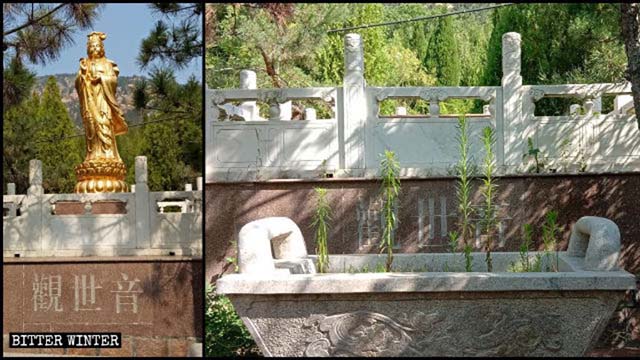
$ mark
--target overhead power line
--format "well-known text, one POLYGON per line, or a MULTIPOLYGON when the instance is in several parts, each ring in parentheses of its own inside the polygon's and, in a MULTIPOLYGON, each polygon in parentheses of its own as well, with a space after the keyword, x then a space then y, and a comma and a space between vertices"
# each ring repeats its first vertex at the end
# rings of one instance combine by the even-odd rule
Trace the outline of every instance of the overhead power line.
POLYGON ((384 26, 394 25, 411 22, 433 19, 449 16, 475 12, 489 10, 506 6, 517 5, 517 3, 505 3, 507 4, 502 4, 480 8, 457 11, 442 14, 426 16, 402 20, 380 23, 364 25, 349 27, 345 28, 328 30, 327 33, 331 33, 340 32, 358 29, 370 28, 384 26))
MULTIPOLYGON (((129 125, 128 128, 133 128, 143 126, 145 126, 149 124, 168 121, 185 120, 185 118, 178 118, 171 116, 172 117, 164 118, 143 122, 136 124, 129 125)), ((61 137, 56 137, 42 140, 34 141, 34 143, 39 143, 55 141, 60 141, 85 136, 84 132, 78 134, 61 137)), ((191 141, 188 143, 196 143, 199 141, 191 141)))

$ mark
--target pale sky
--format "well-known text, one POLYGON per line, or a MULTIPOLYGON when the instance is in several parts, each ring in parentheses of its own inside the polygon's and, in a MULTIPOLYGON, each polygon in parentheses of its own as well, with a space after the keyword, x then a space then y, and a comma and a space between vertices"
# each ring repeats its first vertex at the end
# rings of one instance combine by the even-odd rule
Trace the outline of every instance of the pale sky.
MULTIPOLYGON (((46 66, 34 65, 30 64, 29 68, 36 72, 38 76, 77 72, 79 59, 86 56, 86 49, 87 35, 93 31, 100 31, 107 34, 107 38, 104 42, 107 57, 118 64, 121 76, 146 75, 148 70, 140 70, 135 60, 138 54, 142 39, 146 37, 156 22, 162 17, 158 14, 153 14, 147 4, 107 4, 102 8, 96 21, 93 29, 81 30, 75 32, 73 36, 75 44, 64 49, 56 61, 49 62, 46 66)), ((192 60, 184 70, 175 70, 177 82, 184 83, 193 74, 201 81, 202 57, 192 60)))

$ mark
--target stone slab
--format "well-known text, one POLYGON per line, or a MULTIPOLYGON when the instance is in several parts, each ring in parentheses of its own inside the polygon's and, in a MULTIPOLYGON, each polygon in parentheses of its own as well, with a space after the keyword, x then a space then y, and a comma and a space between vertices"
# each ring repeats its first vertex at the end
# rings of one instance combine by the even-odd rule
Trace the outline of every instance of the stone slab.
POLYGON ((202 338, 203 319, 201 310, 203 305, 202 272, 202 261, 120 262, 109 261, 55 262, 41 263, 13 261, 5 263, 3 267, 3 333, 28 331, 95 332, 122 332, 123 336, 157 336, 202 338))

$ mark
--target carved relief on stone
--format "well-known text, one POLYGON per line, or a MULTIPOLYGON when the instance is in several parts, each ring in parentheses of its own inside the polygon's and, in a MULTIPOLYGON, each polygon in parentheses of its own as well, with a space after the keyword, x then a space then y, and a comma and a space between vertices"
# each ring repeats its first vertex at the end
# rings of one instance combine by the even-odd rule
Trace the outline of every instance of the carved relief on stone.
POLYGON ((332 315, 314 315, 303 322, 303 328, 314 328, 316 333, 306 340, 305 356, 436 356, 442 353, 472 356, 524 356, 534 353, 539 354, 552 355, 562 349, 560 316, 553 314, 533 314, 499 306, 481 306, 453 313, 442 314, 437 311, 429 314, 417 311, 408 314, 403 312, 395 319, 376 312, 362 311, 332 315))
MULTIPOLYGON (((545 94, 544 90, 540 89, 530 89, 528 94, 530 98, 530 99, 529 103, 528 101, 529 107, 526 111, 527 112, 531 115, 533 116, 535 113, 535 102, 543 98, 545 94)), ((527 103, 526 101, 525 104, 527 103)))
POLYGON ((310 343, 305 350, 305 356, 392 356, 400 354, 412 341, 410 334, 414 329, 402 325, 384 315, 366 311, 329 316, 315 315, 306 320, 302 326, 307 327, 317 327, 318 331, 313 337, 308 340, 310 343))
POLYGON ((221 91, 212 91, 211 94, 211 100, 214 105, 220 105, 226 102, 226 98, 223 92, 221 91))

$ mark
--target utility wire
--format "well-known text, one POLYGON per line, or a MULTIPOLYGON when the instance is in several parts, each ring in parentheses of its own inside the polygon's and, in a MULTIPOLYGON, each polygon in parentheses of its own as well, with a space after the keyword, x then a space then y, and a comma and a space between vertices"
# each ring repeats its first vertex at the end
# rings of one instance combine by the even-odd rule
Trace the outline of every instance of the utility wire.
POLYGON ((457 11, 442 14, 427 16, 420 17, 409 19, 380 23, 364 25, 349 27, 345 28, 328 30, 327 33, 331 33, 340 32, 357 29, 378 27, 382 26, 395 25, 405 23, 418 21, 438 18, 455 15, 488 10, 513 5, 517 5, 517 3, 505 3, 507 4, 502 4, 480 8, 457 11))
MULTIPOLYGON (((128 128, 133 128, 147 125, 148 124, 162 122, 166 121, 185 120, 189 120, 184 118, 177 118, 172 116, 172 117, 162 119, 154 120, 143 122, 137 124, 129 125, 128 128)), ((55 141, 60 141, 73 138, 85 136, 85 132, 79 134, 67 136, 59 138, 52 138, 38 141, 34 141, 34 143, 39 143, 55 141)), ((197 141, 192 141, 191 143, 197 143, 197 141)))

